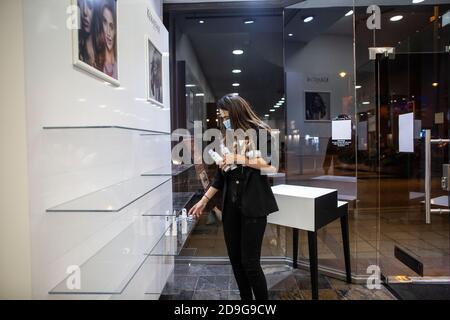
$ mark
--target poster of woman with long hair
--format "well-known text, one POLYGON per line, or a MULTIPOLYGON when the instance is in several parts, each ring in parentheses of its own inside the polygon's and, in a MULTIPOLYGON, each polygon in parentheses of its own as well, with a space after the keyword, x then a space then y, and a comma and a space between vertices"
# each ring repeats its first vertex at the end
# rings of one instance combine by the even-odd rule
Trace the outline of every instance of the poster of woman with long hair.
POLYGON ((148 100, 162 107, 163 105, 163 87, 162 54, 151 41, 150 38, 147 38, 147 60, 148 64, 147 77, 147 82, 148 100))
POLYGON ((74 65, 98 77, 115 85, 119 86, 118 65, 117 34, 117 0, 73 0, 78 9, 79 17, 78 29, 74 30, 73 36, 74 46, 74 65))

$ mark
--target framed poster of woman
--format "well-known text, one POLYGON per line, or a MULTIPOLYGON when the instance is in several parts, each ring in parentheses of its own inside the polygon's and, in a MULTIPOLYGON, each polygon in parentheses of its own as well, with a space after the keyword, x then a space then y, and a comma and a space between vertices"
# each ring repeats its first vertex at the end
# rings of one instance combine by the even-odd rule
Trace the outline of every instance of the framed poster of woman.
POLYGON ((327 121, 327 122, 331 121, 330 115, 331 109, 331 92, 305 91, 305 121, 327 121))
POLYGON ((97 77, 119 87, 118 56, 117 25, 117 0, 72 0, 74 5, 78 11, 78 28, 73 29, 73 62, 75 66, 97 77))
POLYGON ((163 57, 161 52, 154 44, 148 36, 146 42, 147 72, 146 70, 147 78, 147 97, 148 101, 161 107, 163 107, 163 68, 162 61, 163 57))

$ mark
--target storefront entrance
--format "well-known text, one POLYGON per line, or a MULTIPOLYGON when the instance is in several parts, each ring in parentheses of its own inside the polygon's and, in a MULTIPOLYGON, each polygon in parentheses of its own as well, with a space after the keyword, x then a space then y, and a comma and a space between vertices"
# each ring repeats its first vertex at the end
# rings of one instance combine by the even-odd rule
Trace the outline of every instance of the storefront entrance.
POLYGON ((363 26, 356 24, 356 50, 367 50, 371 61, 357 70, 357 103, 359 123, 359 164, 360 178, 369 163, 377 173, 377 181, 372 181, 369 196, 376 200, 377 218, 371 229, 377 232, 377 260, 387 283, 403 298, 441 298, 449 294, 448 283, 450 278, 448 188, 446 181, 440 178, 444 176, 443 165, 449 163, 449 135, 448 118, 450 102, 449 97, 449 27, 446 19, 449 15, 449 4, 427 5, 418 6, 379 6, 381 13, 380 29, 362 31, 363 26), (367 130, 366 123, 375 123, 374 130, 367 130), (367 94, 367 90, 362 90, 368 85, 374 94, 367 94), (428 287, 432 283, 440 283, 435 287, 428 287), (370 35, 368 42, 362 37, 370 35))

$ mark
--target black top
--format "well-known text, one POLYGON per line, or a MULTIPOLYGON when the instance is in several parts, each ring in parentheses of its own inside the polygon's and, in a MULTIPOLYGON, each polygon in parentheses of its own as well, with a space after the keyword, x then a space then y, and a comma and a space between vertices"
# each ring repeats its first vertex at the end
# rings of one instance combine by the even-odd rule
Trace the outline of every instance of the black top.
MULTIPOLYGON (((219 190, 223 190, 222 211, 225 212, 226 203, 225 199, 234 199, 239 202, 239 206, 243 215, 250 217, 264 217, 271 213, 278 211, 278 207, 269 183, 268 177, 259 170, 244 166, 239 166, 235 170, 223 172, 218 166, 211 186, 219 190), (228 188, 234 195, 227 194, 228 188), (238 187, 235 180, 239 180, 238 187)), ((270 164, 271 154, 271 137, 269 132, 267 135, 267 155, 262 155, 266 162, 270 164)), ((256 145, 259 147, 259 140, 256 145)))

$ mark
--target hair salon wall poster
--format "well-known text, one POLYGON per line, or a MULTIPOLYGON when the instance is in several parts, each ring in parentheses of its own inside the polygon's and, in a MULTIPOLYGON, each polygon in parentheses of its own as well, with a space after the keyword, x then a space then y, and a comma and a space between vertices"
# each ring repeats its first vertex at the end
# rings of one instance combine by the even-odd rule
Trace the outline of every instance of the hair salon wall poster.
POLYGON ((146 69, 147 95, 147 100, 156 105, 163 107, 163 66, 162 62, 163 58, 161 51, 157 47, 151 40, 150 37, 146 37, 146 63, 147 71, 146 69))
POLYGON ((78 11, 78 28, 74 28, 73 33, 73 62, 75 66, 99 78, 116 86, 120 85, 119 81, 118 60, 118 46, 117 31, 118 27, 117 10, 117 0, 72 0, 73 5, 77 7, 78 11))

